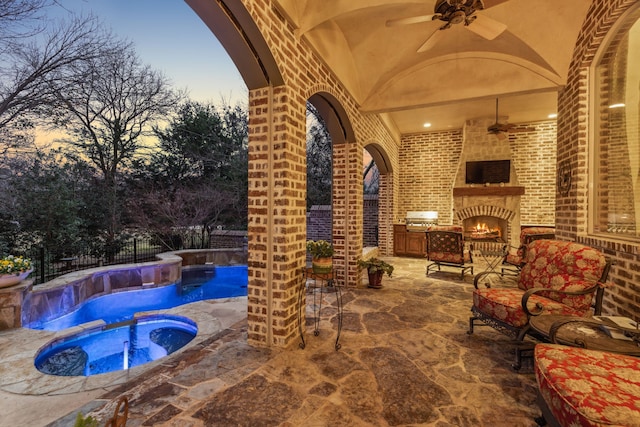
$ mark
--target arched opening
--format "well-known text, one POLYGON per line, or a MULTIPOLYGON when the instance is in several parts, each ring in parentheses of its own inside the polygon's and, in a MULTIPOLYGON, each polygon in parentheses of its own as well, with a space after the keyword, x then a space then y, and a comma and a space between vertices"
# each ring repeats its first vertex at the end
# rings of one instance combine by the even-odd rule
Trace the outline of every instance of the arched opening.
POLYGON ((331 134, 323 116, 313 102, 308 101, 306 108, 306 135, 307 181, 307 240, 317 241, 321 239, 332 243, 332 192, 333 174, 332 141, 331 134))
POLYGON ((391 163, 382 146, 376 143, 372 143, 364 146, 363 165, 363 188, 364 196, 363 219, 363 247, 368 248, 385 246, 381 242, 380 230, 384 230, 388 219, 378 214, 382 205, 386 207, 391 206, 391 163))
POLYGON ((379 193, 380 175, 379 170, 374 159, 366 148, 363 149, 363 248, 377 247, 379 239, 378 233, 379 231, 378 219, 379 201, 379 193))
POLYGON ((333 231, 332 219, 333 181, 333 147, 354 140, 353 131, 350 125, 344 109, 333 95, 325 92, 319 92, 312 95, 307 102, 307 126, 306 130, 307 138, 307 239, 332 241, 333 231))

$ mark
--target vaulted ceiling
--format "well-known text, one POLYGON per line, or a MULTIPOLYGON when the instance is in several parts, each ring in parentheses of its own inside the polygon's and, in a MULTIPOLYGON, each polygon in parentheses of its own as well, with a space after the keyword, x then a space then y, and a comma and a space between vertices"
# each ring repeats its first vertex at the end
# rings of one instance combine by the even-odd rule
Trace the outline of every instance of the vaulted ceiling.
MULTIPOLYGON (((424 122, 431 122, 433 130, 460 128, 466 119, 495 118, 495 99, 499 99, 500 119, 513 123, 547 120, 549 114, 556 111, 557 90, 565 83, 575 43, 591 0, 484 0, 484 9, 475 11, 476 19, 467 26, 462 22, 440 31, 445 22, 431 19, 437 2, 442 7, 443 0, 275 0, 281 12, 295 29, 297 36, 307 41, 343 83, 360 105, 362 111, 386 114, 400 133, 422 132, 424 122)), ((472 4, 472 0, 449 0, 449 3, 472 4)))

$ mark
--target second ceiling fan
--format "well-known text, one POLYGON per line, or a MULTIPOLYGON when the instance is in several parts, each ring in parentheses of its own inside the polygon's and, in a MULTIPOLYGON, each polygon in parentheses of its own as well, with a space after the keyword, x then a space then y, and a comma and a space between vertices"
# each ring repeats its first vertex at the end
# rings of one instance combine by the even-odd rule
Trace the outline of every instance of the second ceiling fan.
POLYGON ((446 23, 439 28, 435 30, 423 44, 418 48, 418 52, 423 52, 428 50, 435 46, 444 36, 443 30, 449 29, 452 25, 463 23, 464 27, 488 40, 494 39, 507 29, 506 25, 485 16, 476 14, 476 11, 491 7, 509 0, 437 0, 434 9, 434 14, 430 15, 415 16, 413 17, 387 21, 385 25, 389 26, 404 25, 438 20, 446 23))
POLYGON ((495 135, 500 139, 506 139, 506 133, 513 132, 511 133, 520 132, 531 132, 536 130, 530 127, 516 127, 516 125, 507 123, 500 123, 498 113, 498 98, 496 98, 495 117, 495 123, 491 125, 487 128, 487 133, 495 135))

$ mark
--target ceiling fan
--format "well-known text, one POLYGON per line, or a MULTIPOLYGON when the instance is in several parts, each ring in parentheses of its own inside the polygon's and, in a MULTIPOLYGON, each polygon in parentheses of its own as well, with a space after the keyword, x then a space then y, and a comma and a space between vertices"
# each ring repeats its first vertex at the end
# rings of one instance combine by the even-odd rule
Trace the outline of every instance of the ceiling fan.
POLYGON ((498 98, 496 98, 496 111, 495 115, 496 119, 495 123, 491 125, 487 128, 488 133, 495 135, 500 139, 505 139, 506 137, 505 133, 526 132, 531 132, 536 130, 530 127, 518 127, 513 124, 504 123, 500 123, 498 119, 498 98))
POLYGON ((494 39, 506 30, 506 25, 483 15, 477 15, 475 11, 485 9, 485 2, 490 7, 504 2, 509 0, 436 0, 434 10, 434 14, 387 21, 385 25, 389 26, 404 25, 438 20, 446 23, 438 29, 434 31, 424 43, 419 47, 418 52, 423 52, 428 50, 435 46, 444 36, 443 30, 449 29, 452 25, 463 23, 464 27, 488 40, 494 39))

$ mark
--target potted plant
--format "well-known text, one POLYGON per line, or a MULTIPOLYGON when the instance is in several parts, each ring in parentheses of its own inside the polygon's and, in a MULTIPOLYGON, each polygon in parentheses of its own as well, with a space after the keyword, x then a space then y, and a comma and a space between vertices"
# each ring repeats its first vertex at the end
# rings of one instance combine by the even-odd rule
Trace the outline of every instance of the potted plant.
POLYGON ((0 259, 0 288, 5 287, 12 286, 27 278, 27 276, 33 271, 31 259, 10 255, 0 259))
POLYGON ((371 258, 364 260, 358 260, 358 266, 362 268, 366 268, 368 274, 369 282, 369 287, 374 288, 380 288, 382 287, 381 283, 382 277, 385 273, 390 277, 391 277, 394 270, 394 266, 380 259, 376 258, 371 258))
POLYGON ((334 249, 332 244, 325 240, 316 240, 318 241, 309 240, 306 244, 307 252, 311 254, 312 258, 312 269, 315 274, 327 274, 331 272, 332 268, 332 257, 334 253, 334 249))

